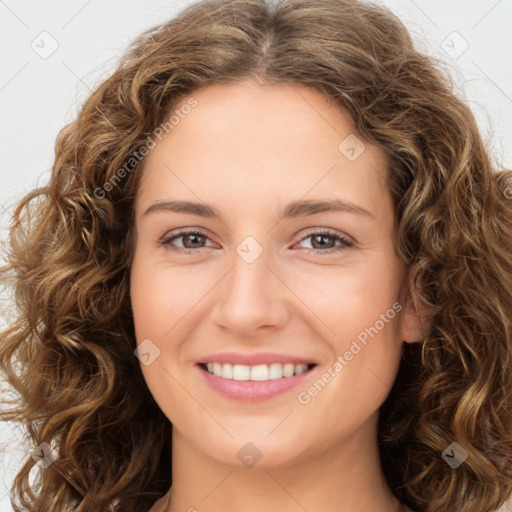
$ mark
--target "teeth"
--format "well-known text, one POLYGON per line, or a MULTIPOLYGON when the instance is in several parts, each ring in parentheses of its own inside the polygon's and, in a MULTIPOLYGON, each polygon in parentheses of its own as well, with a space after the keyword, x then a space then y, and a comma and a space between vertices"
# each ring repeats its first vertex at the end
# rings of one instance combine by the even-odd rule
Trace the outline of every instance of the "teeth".
POLYGON ((207 363, 207 368, 208 372, 219 377, 241 381, 264 381, 290 377, 294 375, 298 375, 308 370, 308 364, 299 364, 295 365, 292 363, 280 364, 282 363, 273 363, 269 365, 264 364, 252 366, 245 365, 213 363, 207 363))
POLYGON ((284 365, 283 364, 282 374, 283 372, 283 377, 292 377, 295 372, 295 368, 294 364, 288 363, 284 365))
MULTIPOLYGON (((250 380, 255 381, 264 381, 269 380, 269 369, 268 365, 262 364, 263 365, 251 366, 253 367, 244 366, 244 368, 250 369, 250 380)), ((247 375, 249 375, 249 371, 247 371, 247 375)), ((242 380, 249 380, 248 378, 242 380)))
MULTIPOLYGON (((232 379, 235 380, 242 381, 246 380, 250 380, 250 367, 242 365, 233 365, 232 379)), ((216 374, 214 365, 214 373, 215 375, 223 377, 223 373, 222 370, 216 374)))
MULTIPOLYGON (((268 373, 269 379, 278 379, 283 377, 283 365, 278 363, 273 363, 268 366, 268 373)), ((289 365, 292 366, 293 368, 293 365, 289 365)))

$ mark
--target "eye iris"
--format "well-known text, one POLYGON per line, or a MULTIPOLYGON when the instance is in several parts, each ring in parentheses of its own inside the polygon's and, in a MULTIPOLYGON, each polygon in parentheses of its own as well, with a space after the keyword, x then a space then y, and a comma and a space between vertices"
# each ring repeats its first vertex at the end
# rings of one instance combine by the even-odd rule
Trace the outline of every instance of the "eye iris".
POLYGON ((202 235, 194 233, 190 233, 188 234, 182 235, 183 240, 183 244, 185 248, 196 248, 196 244, 201 242, 197 242, 197 241, 198 237, 200 239, 204 238, 202 235), (196 242, 192 242, 192 246, 186 242, 190 237, 195 237, 196 241, 196 242))
POLYGON ((332 235, 324 234, 320 234, 316 235, 313 235, 312 238, 313 243, 312 244, 314 248, 325 248, 326 246, 333 247, 332 243, 330 244, 321 243, 318 247, 315 246, 316 244, 317 239, 323 239, 327 238, 333 240, 333 236, 332 235))

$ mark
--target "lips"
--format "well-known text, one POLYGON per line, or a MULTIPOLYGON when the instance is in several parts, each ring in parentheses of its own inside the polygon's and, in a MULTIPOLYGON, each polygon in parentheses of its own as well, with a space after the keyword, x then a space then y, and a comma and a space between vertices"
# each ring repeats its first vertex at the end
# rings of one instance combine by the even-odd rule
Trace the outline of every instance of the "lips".
POLYGON ((226 398, 249 401, 259 401, 269 399, 295 387, 315 371, 317 363, 305 358, 280 354, 263 353, 255 354, 245 354, 224 353, 206 356, 196 365, 209 387, 226 398))
POLYGON ((295 365, 304 364, 308 365, 313 364, 317 364, 317 362, 312 359, 289 355, 272 353, 256 353, 250 354, 226 352, 226 353, 211 354, 202 358, 198 363, 200 364, 215 363, 219 363, 223 364, 228 363, 234 365, 242 365, 253 366, 265 364, 279 363, 282 364, 291 363, 295 365))

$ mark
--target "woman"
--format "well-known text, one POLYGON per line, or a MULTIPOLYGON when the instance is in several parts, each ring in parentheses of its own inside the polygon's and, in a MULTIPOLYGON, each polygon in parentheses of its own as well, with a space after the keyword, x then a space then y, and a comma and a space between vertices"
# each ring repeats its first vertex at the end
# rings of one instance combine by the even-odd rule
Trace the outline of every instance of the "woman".
POLYGON ((458 99, 434 61, 416 50, 403 24, 385 8, 353 0, 217 1, 197 2, 174 19, 141 35, 131 46, 113 74, 93 92, 76 119, 59 133, 51 182, 27 195, 15 211, 4 281, 13 284, 19 315, 2 334, 0 366, 19 395, 6 419, 25 422, 36 449, 15 479, 14 491, 22 507, 36 511, 248 511, 433 511, 489 512, 501 506, 512 491, 512 262, 510 170, 494 170, 470 109, 458 99), (29 472, 36 463, 41 467, 40 488, 29 486, 29 472))

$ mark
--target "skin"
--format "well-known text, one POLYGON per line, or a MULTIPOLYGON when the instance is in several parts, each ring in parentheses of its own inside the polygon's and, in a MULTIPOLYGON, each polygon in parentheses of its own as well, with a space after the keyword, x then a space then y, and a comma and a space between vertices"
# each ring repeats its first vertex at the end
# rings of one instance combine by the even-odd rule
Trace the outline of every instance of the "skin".
POLYGON ((198 104, 149 153, 136 200, 136 239, 131 275, 131 295, 137 343, 149 338, 161 353, 150 365, 140 366, 153 397, 173 425, 173 483, 169 504, 161 499, 158 510, 211 512, 216 511, 345 512, 398 510, 398 503, 385 482, 379 459, 377 440, 378 409, 388 394, 398 370, 402 343, 422 340, 419 316, 409 301, 307 405, 299 402, 296 395, 311 386, 351 344, 364 329, 374 325, 399 299, 406 269, 393 247, 394 211, 386 183, 387 163, 385 152, 365 142, 366 149, 352 162, 337 147, 355 129, 349 118, 316 89, 291 84, 265 85, 248 80, 242 83, 213 85, 193 92, 198 104), (203 381, 196 364, 204 355, 228 351, 292 354, 316 361, 321 369, 302 386, 270 399, 253 403, 236 401, 219 395, 203 381), (279 213, 291 200, 346 199, 370 211, 373 217, 346 211, 326 212, 280 220, 279 213), (161 210, 143 214, 151 205, 168 200, 186 200, 210 204, 221 212, 223 220, 161 210), (170 243, 177 249, 191 248, 188 253, 174 252, 159 241, 186 226, 205 232, 207 238, 180 237, 170 243), (251 235, 264 251, 249 265, 235 250, 246 237, 251 235), (335 252, 341 243, 330 235, 323 240, 329 250, 316 243, 309 228, 327 229, 354 242, 354 246, 335 252), (261 452, 261 459, 250 469, 236 455, 248 441, 261 452))

